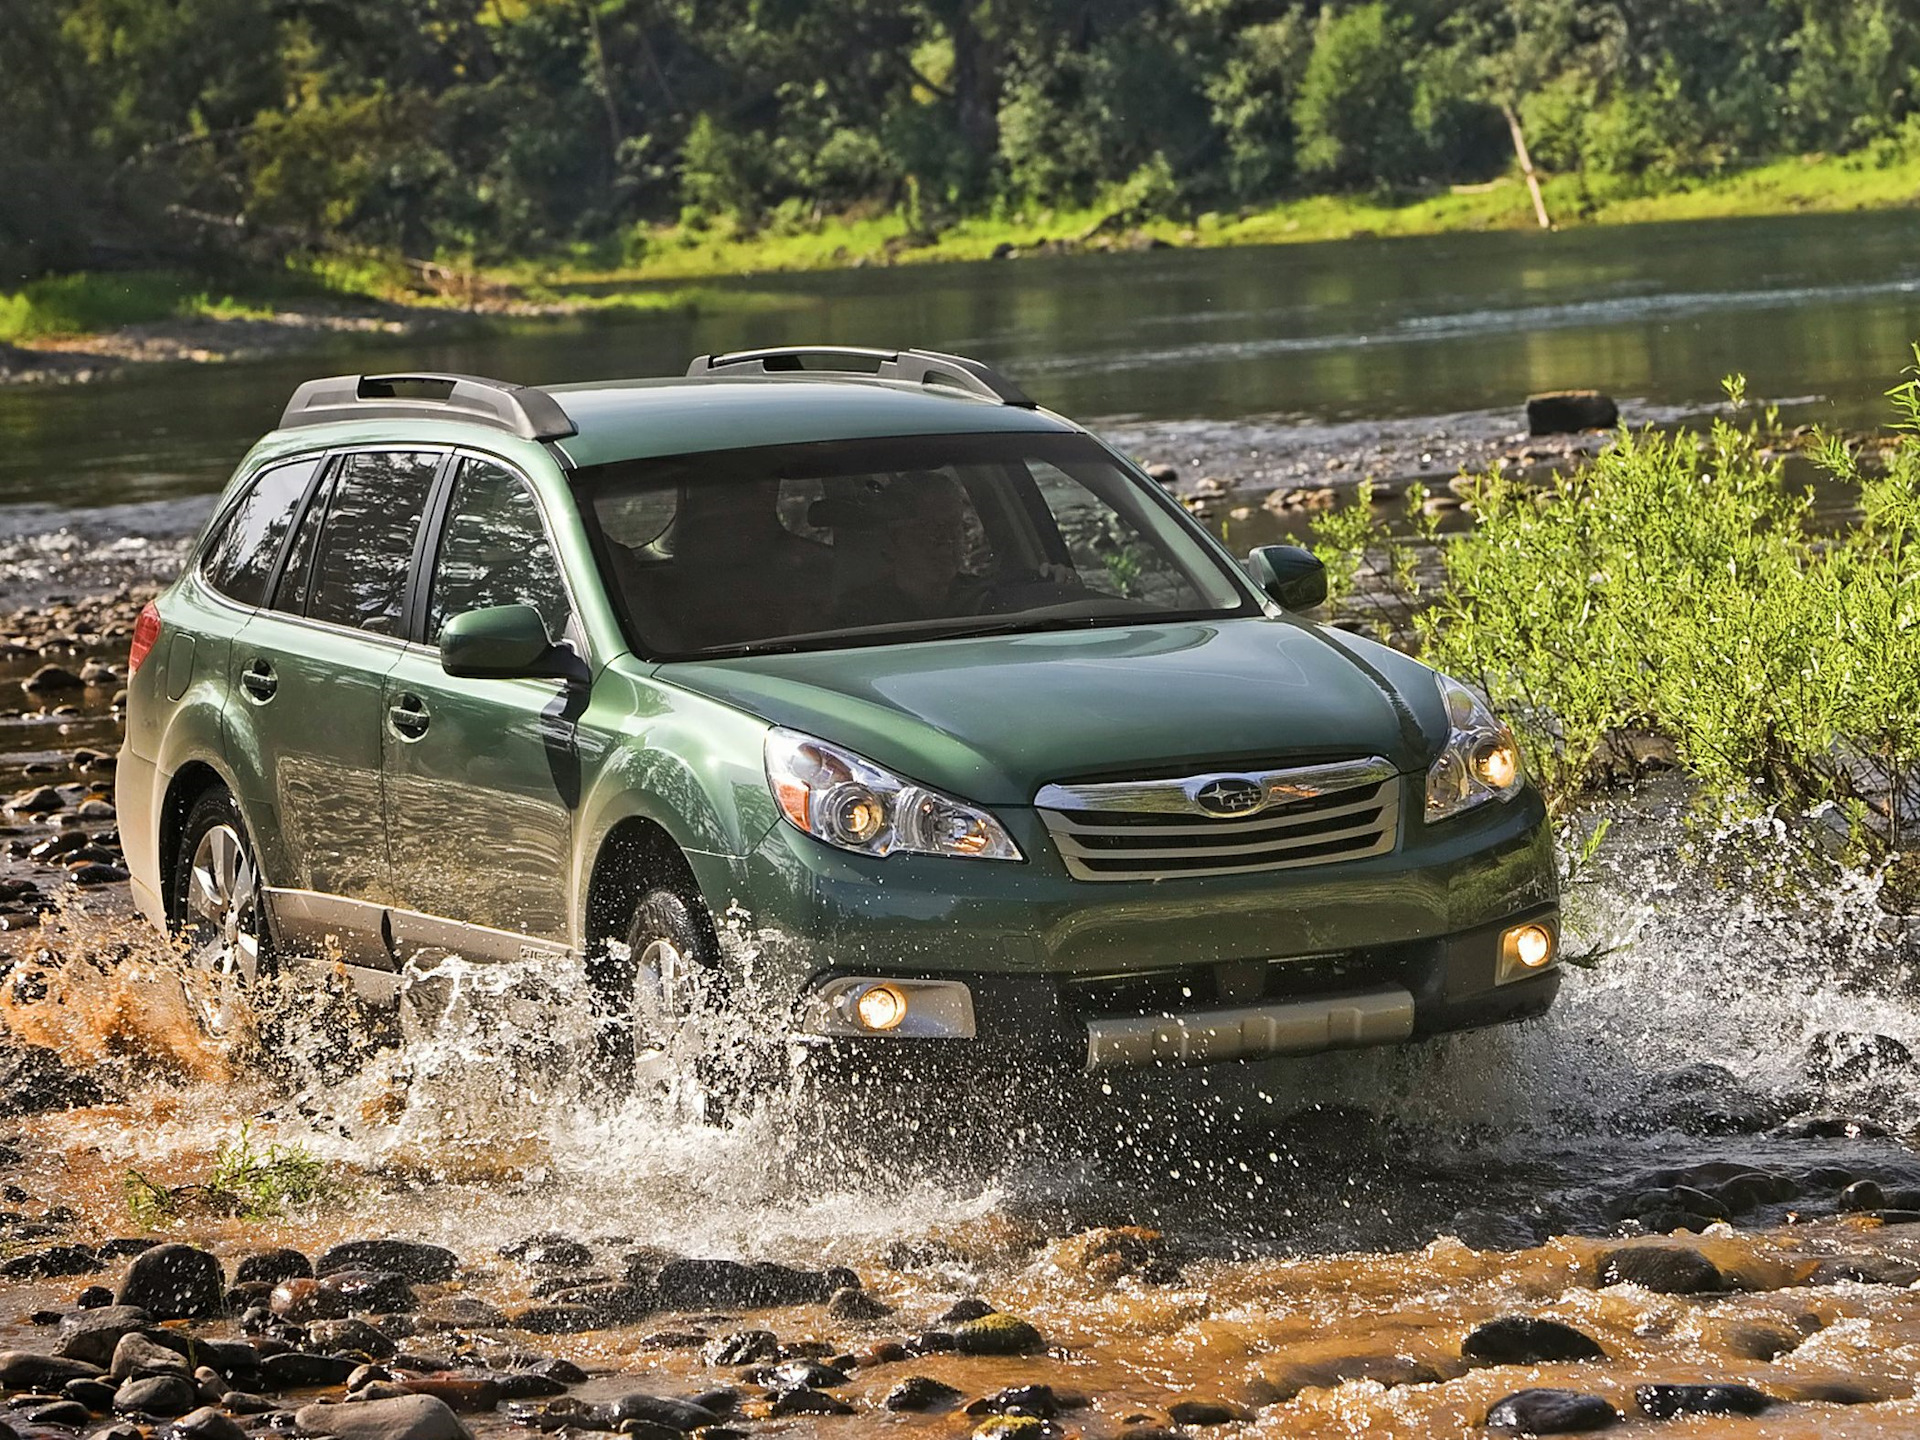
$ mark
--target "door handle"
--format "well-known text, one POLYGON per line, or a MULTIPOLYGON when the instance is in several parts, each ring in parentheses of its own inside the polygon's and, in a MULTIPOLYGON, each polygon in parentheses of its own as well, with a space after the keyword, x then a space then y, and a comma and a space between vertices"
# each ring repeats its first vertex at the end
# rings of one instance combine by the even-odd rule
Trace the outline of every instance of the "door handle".
POLYGON ((272 665, 266 659, 256 657, 240 672, 241 687, 256 701, 263 702, 270 700, 277 691, 278 681, 272 665))
POLYGON ((390 721, 395 731, 405 740, 417 740, 425 734, 430 724, 430 715, 419 696, 403 693, 389 711, 390 721))

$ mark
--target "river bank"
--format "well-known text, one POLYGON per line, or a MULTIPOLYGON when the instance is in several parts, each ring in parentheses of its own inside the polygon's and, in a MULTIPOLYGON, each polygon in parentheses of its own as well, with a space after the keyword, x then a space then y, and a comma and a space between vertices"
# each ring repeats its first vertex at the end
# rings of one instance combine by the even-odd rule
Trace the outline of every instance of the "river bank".
MULTIPOLYGON (((1175 249, 1215 249, 1530 230, 1536 225, 1523 185, 1509 177, 1488 185, 1399 199, 1320 195, 1235 214, 1157 217, 1097 206, 1007 219, 972 218, 917 226, 902 212, 774 225, 749 233, 727 223, 659 227, 634 234, 627 262, 592 250, 494 265, 453 259, 429 264, 379 256, 297 262, 288 272, 221 278, 139 273, 59 277, 0 297, 0 385, 81 382, 153 362, 254 360, 382 337, 400 340, 525 329, 560 320, 615 323, 648 318, 750 315, 793 307, 792 296, 695 282, 867 268, 1175 249)), ((1906 209, 1920 199, 1920 158, 1800 156, 1655 193, 1568 176, 1550 178, 1545 195, 1559 230, 1571 231, 1700 220, 1906 209)))

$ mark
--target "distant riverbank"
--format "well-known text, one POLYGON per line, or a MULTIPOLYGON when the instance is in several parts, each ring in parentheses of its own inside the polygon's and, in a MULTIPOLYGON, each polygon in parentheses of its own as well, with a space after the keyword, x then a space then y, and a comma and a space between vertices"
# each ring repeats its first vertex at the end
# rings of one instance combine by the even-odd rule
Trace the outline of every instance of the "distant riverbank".
MULTIPOLYGON (((565 316, 618 321, 649 316, 692 318, 788 308, 788 296, 699 283, 755 275, 1165 248, 1215 248, 1530 229, 1537 225, 1522 183, 1507 179, 1404 199, 1318 196, 1242 213, 1143 218, 1108 209, 1062 210, 1009 219, 969 218, 929 231, 898 211, 867 218, 830 217, 796 228, 742 232, 725 225, 663 227, 635 235, 628 259, 586 252, 491 265, 358 256, 302 261, 281 272, 197 276, 174 272, 103 273, 45 278, 0 297, 0 384, 87 380, 132 363, 265 358, 388 336, 500 331, 565 316)), ((1547 180, 1544 199, 1559 230, 1669 221, 1902 209, 1920 203, 1920 159, 1871 160, 1857 156, 1791 158, 1658 193, 1641 193, 1568 175, 1547 180)))

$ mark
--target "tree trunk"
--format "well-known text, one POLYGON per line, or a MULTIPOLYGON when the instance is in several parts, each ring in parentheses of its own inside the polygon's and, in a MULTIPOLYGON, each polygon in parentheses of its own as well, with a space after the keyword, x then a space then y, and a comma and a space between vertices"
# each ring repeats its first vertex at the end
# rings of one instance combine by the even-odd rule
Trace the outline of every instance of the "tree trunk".
POLYGON ((1509 128, 1515 151, 1525 179, 1540 228, 1549 230, 1553 228, 1544 200, 1539 180, 1528 151, 1519 117, 1511 105, 1502 101, 1501 109, 1509 128))

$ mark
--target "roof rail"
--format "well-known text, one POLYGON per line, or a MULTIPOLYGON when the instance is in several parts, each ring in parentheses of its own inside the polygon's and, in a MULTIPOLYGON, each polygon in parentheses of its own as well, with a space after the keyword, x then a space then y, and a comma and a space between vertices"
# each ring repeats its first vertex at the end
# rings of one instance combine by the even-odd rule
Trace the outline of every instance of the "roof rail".
POLYGON ((280 429, 346 420, 400 418, 456 420, 490 426, 536 441, 558 440, 578 432, 558 402, 543 390, 477 376, 421 372, 337 376, 306 381, 296 389, 280 420, 280 429), (425 390, 424 394, 402 393, 402 387, 425 390))
POLYGON ((794 346, 703 355, 693 360, 686 374, 690 377, 718 375, 736 368, 762 374, 858 374, 910 383, 948 385, 1013 407, 1036 408, 1036 403, 1017 385, 982 362, 964 357, 917 349, 895 351, 860 347, 794 346), (810 368, 802 362, 807 358, 819 358, 830 362, 875 361, 873 368, 836 362, 810 368))

